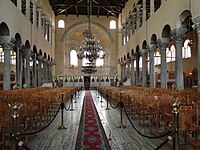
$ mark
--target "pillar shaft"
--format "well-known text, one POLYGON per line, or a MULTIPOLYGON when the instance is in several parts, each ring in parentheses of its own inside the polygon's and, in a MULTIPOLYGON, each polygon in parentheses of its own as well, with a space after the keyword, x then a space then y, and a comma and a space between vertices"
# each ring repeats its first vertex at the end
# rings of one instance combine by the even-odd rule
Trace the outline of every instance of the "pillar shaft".
POLYGON ((135 59, 133 55, 132 57, 131 62, 131 85, 135 85, 135 76, 134 63, 135 59))
POLYGON ((38 54, 34 53, 33 54, 33 87, 37 87, 37 63, 36 65, 37 59, 36 61, 37 56, 36 55, 38 54))
POLYGON ((22 10, 22 0, 17 0, 17 7, 21 12, 22 10))
POLYGON ((4 49, 4 61, 3 76, 3 90, 9 90, 11 86, 10 85, 11 81, 10 83, 10 51, 11 47, 7 45, 3 47, 4 49))
POLYGON ((167 70, 166 55, 166 48, 167 44, 165 43, 161 43, 163 42, 159 43, 159 45, 161 53, 161 88, 167 88, 167 70))
POLYGON ((20 86, 21 84, 21 80, 22 76, 21 75, 21 69, 22 71, 21 67, 22 69, 21 55, 21 47, 19 44, 16 49, 16 82, 17 88, 22 87, 20 86))
POLYGON ((154 11, 154 0, 150 0, 150 16, 153 15, 154 11))
POLYGON ((26 48, 25 51, 25 58, 26 62, 25 77, 25 83, 27 86, 28 87, 32 86, 30 84, 30 60, 31 54, 30 49, 26 48))
POLYGON ((137 14, 136 25, 136 29, 137 31, 140 27, 140 9, 141 5, 136 5, 137 10, 137 14))
POLYGON ((137 13, 133 12, 132 13, 132 36, 135 32, 135 23, 136 25, 135 14, 137 13))
POLYGON ((36 1, 32 1, 33 5, 33 25, 37 26, 37 2, 36 1))
POLYGON ((151 44, 150 51, 150 86, 151 88, 155 88, 156 87, 155 80, 155 73, 154 58, 154 53, 156 46, 156 44, 151 44))
POLYGON ((26 0, 26 16, 29 21, 30 19, 30 0, 26 0))
POLYGON ((197 82, 198 86, 197 84, 198 88, 198 91, 200 91, 200 14, 198 15, 193 17, 192 20, 194 24, 193 28, 197 31, 197 37, 198 35, 197 40, 197 44, 198 46, 197 49, 198 47, 197 52, 197 56, 198 62, 197 66, 198 72, 198 84, 197 82))
POLYGON ((146 0, 143 0, 143 25, 146 21, 146 0))
POLYGON ((181 36, 176 36, 175 42, 176 44, 176 89, 184 89, 184 84, 183 69, 183 62, 182 51, 183 37, 181 36))
POLYGON ((38 56, 38 86, 41 86, 42 84, 42 56, 38 56))
POLYGON ((140 85, 140 70, 139 65, 140 57, 140 53, 138 52, 136 52, 136 84, 137 86, 140 85))
POLYGON ((147 49, 143 49, 142 52, 142 86, 145 87, 146 87, 147 81, 147 64, 146 63, 147 55, 146 51, 147 53, 147 49))

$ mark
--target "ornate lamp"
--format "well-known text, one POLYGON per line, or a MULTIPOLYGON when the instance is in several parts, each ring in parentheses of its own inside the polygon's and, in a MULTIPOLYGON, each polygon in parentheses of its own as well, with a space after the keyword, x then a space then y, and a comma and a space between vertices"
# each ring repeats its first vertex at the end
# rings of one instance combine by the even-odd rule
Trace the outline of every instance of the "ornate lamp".
POLYGON ((94 36, 91 29, 91 12, 92 14, 91 5, 91 0, 89 0, 89 10, 88 25, 88 29, 83 32, 83 34, 85 38, 83 41, 82 45, 80 46, 80 50, 77 55, 78 59, 82 59, 81 60, 85 59, 89 60, 89 64, 88 62, 87 65, 83 66, 82 67, 81 71, 88 74, 92 74, 96 72, 97 71, 95 63, 92 61, 95 61, 97 59, 103 59, 105 56, 105 51, 104 53, 103 48, 98 39, 94 37, 94 36))

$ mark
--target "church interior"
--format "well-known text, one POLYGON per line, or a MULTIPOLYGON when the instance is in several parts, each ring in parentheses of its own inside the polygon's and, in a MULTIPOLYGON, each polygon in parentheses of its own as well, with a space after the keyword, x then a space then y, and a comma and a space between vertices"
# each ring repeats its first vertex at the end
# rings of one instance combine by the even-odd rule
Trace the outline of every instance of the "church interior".
POLYGON ((131 150, 135 149, 148 150, 156 150, 160 149, 167 150, 195 150, 200 149, 200 91, 200 0, 72 0, 0 0, 0 150, 73 150, 101 150, 131 150))

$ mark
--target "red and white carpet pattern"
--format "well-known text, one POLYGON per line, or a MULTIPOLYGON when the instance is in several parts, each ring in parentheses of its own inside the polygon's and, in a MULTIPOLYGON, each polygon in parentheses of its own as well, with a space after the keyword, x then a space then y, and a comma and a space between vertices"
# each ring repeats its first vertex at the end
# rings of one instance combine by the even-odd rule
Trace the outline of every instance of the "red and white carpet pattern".
POLYGON ((93 102, 92 97, 90 91, 86 91, 85 96, 85 98, 83 104, 82 112, 80 120, 79 129, 76 144, 76 150, 109 150, 111 149, 104 130, 102 125, 97 111, 93 102))

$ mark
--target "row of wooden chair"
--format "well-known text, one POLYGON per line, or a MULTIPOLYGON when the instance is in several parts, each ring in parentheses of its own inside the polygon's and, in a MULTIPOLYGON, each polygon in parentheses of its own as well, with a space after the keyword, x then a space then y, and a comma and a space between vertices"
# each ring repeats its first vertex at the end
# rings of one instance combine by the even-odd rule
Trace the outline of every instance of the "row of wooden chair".
MULTIPOLYGON (((60 105, 61 99, 61 93, 63 90, 64 98, 64 102, 66 103, 69 99, 70 95, 77 89, 73 87, 67 87, 65 88, 34 88, 26 89, 8 90, 4 90, 0 91, 0 144, 3 150, 3 148, 5 144, 5 135, 10 135, 13 131, 13 127, 12 116, 13 112, 9 106, 8 104, 19 103, 19 104, 23 104, 21 108, 18 112, 19 114, 17 127, 17 131, 21 133, 24 133, 33 132, 46 126, 51 120, 55 115, 60 105)), ((26 135, 26 139, 27 141, 27 137, 26 135)))
POLYGON ((176 101, 180 103, 179 112, 179 122, 178 120, 179 128, 180 135, 184 135, 184 139, 185 143, 189 143, 196 148, 200 148, 200 141, 196 138, 199 136, 194 137, 193 134, 197 134, 200 129, 199 122, 200 102, 199 98, 200 92, 193 90, 184 90, 180 91, 172 89, 164 89, 158 88, 154 89, 141 87, 125 86, 120 88, 112 87, 100 87, 99 89, 104 95, 108 95, 112 101, 116 101, 123 100, 125 106, 128 111, 129 115, 134 119, 138 119, 139 125, 145 127, 149 127, 150 131, 155 135, 159 135, 168 131, 173 131, 174 114, 173 113, 173 103, 176 101), (123 92, 122 95, 120 95, 120 91, 124 91, 123 92))

